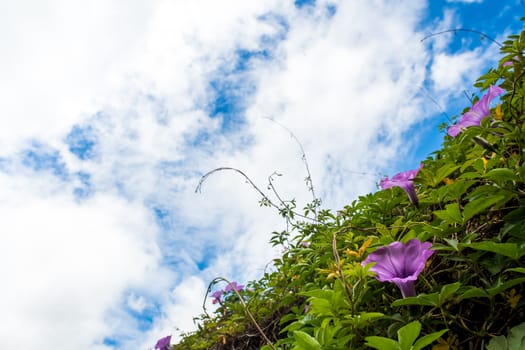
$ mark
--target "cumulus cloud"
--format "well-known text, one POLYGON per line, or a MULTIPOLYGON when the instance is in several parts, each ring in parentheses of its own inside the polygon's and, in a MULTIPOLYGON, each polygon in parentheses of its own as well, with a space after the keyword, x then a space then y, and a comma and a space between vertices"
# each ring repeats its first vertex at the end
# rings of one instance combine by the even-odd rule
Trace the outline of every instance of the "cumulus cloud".
MULTIPOLYGON (((418 105, 417 90, 424 78, 424 63, 427 59, 425 50, 414 37, 413 28, 422 9, 416 1, 402 7, 390 6, 386 3, 378 9, 365 2, 356 1, 352 3, 341 3, 334 18, 309 25, 293 24, 288 39, 282 46, 283 64, 270 67, 261 73, 261 81, 257 100, 250 112, 251 116, 270 115, 293 129, 299 139, 303 140, 310 156, 315 159, 313 169, 321 188, 334 188, 329 183, 340 176, 343 182, 339 184, 345 189, 332 197, 324 195, 331 206, 337 207, 356 194, 373 188, 375 178, 351 176, 352 172, 374 172, 392 157, 402 134, 414 120, 420 118, 414 109, 408 107, 418 105), (382 26, 372 27, 368 25, 369 21, 380 21, 382 26), (326 139, 334 140, 327 145, 326 139), (367 13, 366 20, 362 13, 367 13)), ((274 152, 261 151, 267 154, 283 154, 279 149, 294 148, 289 139, 279 144, 273 141, 274 152)), ((254 132, 262 139, 266 136, 260 128, 254 132)))
POLYGON ((435 57, 435 61, 431 71, 431 77, 435 85, 436 90, 449 90, 458 86, 465 84, 466 80, 480 71, 482 66, 481 63, 485 60, 481 55, 481 50, 477 50, 454 54, 439 53, 435 57))
POLYGON ((48 192, 50 181, 41 182, 25 178, 14 178, 3 173, 0 177, 2 200, 1 204, 3 233, 0 247, 2 259, 0 266, 3 286, 0 301, 2 310, 3 328, 0 334, 0 347, 5 348, 23 347, 29 349, 36 349, 43 346, 56 349, 78 348, 83 349, 99 348, 107 334, 113 331, 112 326, 106 322, 110 308, 120 300, 120 291, 133 287, 143 287, 146 283, 162 279, 158 263, 160 256, 154 241, 155 232, 149 228, 150 224, 147 213, 139 206, 105 195, 81 204, 77 203, 61 191, 48 192))
POLYGON ((149 335, 145 340, 144 337, 138 338, 134 348, 140 349, 151 348, 152 344, 155 344, 158 339, 167 335, 175 335, 173 340, 178 339, 178 331, 194 329, 195 325, 194 318, 203 313, 202 306, 208 283, 196 276, 189 276, 178 284, 169 297, 170 302, 162 311, 163 316, 161 320, 155 324, 154 328, 149 333, 149 335), (176 329, 174 325, 178 325, 176 329))
POLYGON ((123 7, 110 2, 96 0, 88 2, 53 0, 42 2, 23 0, 15 4, 1 4, 0 28, 7 38, 0 45, 0 73, 4 79, 0 87, 2 116, 0 120, 0 146, 2 154, 13 151, 20 141, 29 136, 46 138, 55 137, 63 133, 76 121, 80 114, 93 113, 108 94, 121 81, 130 57, 135 56, 142 46, 141 37, 146 30, 152 9, 152 2, 130 1, 123 7))
MULTIPOLYGON (((266 263, 279 252, 267 244, 270 232, 287 227, 274 210, 259 207, 260 195, 240 174, 230 171, 217 172, 205 180, 200 195, 193 192, 202 174, 220 166, 239 168, 268 196, 279 201, 267 188, 268 176, 275 173, 273 185, 283 199, 297 198, 300 207, 313 199, 303 180, 307 175, 298 139, 307 155, 316 194, 323 199, 325 207, 337 209, 361 194, 374 190, 381 171, 410 153, 405 137, 410 128, 428 118, 420 89, 429 75, 438 94, 465 79, 487 58, 485 51, 446 53, 446 40, 431 48, 419 42, 420 19, 425 10, 422 1, 407 1, 401 6, 389 1, 319 1, 296 7, 292 1, 131 1, 124 6, 99 0, 87 3, 53 0, 37 4, 26 0, 0 12, 0 27, 9 39, 0 44, 1 101, 0 138, 0 201, 3 215, 0 262, 5 276, 0 300, 7 327, 0 331, 0 347, 71 349, 143 349, 164 335, 193 328, 192 318, 199 314, 207 283, 218 275, 244 282, 261 275, 266 263), (453 63, 457 70, 443 69, 453 63)), ((451 13, 444 20, 454 21, 451 13)))

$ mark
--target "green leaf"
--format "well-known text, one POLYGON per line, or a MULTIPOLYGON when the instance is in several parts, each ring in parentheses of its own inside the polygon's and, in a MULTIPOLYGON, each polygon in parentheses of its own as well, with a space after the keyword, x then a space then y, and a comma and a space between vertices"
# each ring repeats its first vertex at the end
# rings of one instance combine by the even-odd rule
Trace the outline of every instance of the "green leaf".
POLYGON ((434 293, 428 294, 422 293, 415 297, 409 297, 397 300, 392 303, 392 306, 397 307, 397 306, 412 305, 436 306, 440 305, 439 304, 439 293, 434 293))
POLYGON ((304 322, 300 321, 295 321, 297 322, 293 322, 288 325, 281 330, 281 333, 288 332, 292 332, 301 328, 304 327, 304 322))
POLYGON ((464 220, 466 221, 485 210, 486 209, 499 202, 506 199, 505 195, 499 194, 501 195, 493 195, 474 199, 465 205, 463 215, 464 220))
POLYGON ((302 331, 296 331, 293 333, 297 344, 296 344, 300 349, 307 350, 322 350, 322 348, 318 341, 314 338, 308 334, 302 331))
POLYGON ((487 350, 521 350, 525 349, 525 323, 521 323, 521 324, 512 328, 509 332, 507 338, 504 336, 499 336, 492 339, 487 346, 487 350))
POLYGON ((465 180, 456 180, 455 182, 445 187, 449 200, 459 200, 462 195, 473 185, 477 182, 473 180, 463 181, 465 180))
POLYGON ((520 207, 510 212, 504 216, 503 220, 506 222, 515 224, 516 223, 521 223, 524 221, 525 217, 525 206, 520 206, 520 207))
POLYGON ((397 235, 399 231, 402 226, 404 218, 401 215, 393 224, 390 233, 391 237, 397 237, 397 235))
POLYGON ((503 336, 497 336, 490 341, 487 347, 487 350, 509 350, 507 339, 503 336))
POLYGON ((398 350, 402 349, 399 346, 398 342, 388 338, 376 336, 370 336, 365 338, 366 342, 368 343, 364 344, 372 348, 380 350, 398 350))
POLYGON ((480 177, 480 175, 476 172, 468 172, 464 173, 458 178, 463 179, 476 179, 480 177))
POLYGON ((518 278, 512 279, 493 288, 491 288, 487 290, 488 294, 492 297, 516 285, 525 282, 525 277, 520 277, 522 278, 518 278))
POLYGON ((450 239, 444 238, 445 241, 453 248, 454 248, 454 250, 459 252, 460 250, 458 248, 458 242, 459 244, 458 240, 454 239, 450 239))
POLYGON ((497 168, 491 170, 484 175, 485 178, 492 180, 496 182, 512 181, 516 181, 519 180, 518 177, 514 171, 510 169, 506 168, 497 168))
POLYGON ((476 287, 469 287, 466 291, 458 296, 462 299, 474 298, 483 297, 489 298, 489 294, 484 290, 480 288, 476 287))
POLYGON ((340 325, 332 325, 331 323, 335 321, 333 318, 325 318, 321 323, 320 327, 315 329, 315 339, 321 344, 326 344, 333 340, 334 336, 338 331, 341 327, 340 325))
POLYGON ((418 337, 421 330, 421 323, 418 321, 414 321, 404 326, 397 331, 398 336, 398 340, 401 350, 411 350, 412 346, 414 342, 418 337))
POLYGON ((429 345, 439 338, 445 333, 449 330, 447 329, 432 333, 428 335, 424 336, 417 340, 417 341, 413 346, 411 350, 420 350, 429 345))
POLYGON ((386 225, 379 223, 376 224, 376 229, 378 233, 385 237, 389 237, 391 236, 391 232, 386 226, 386 225))
POLYGON ((332 290, 320 289, 316 289, 309 291, 300 293, 300 294, 308 297, 312 297, 325 299, 330 300, 332 296, 333 292, 332 290))
POLYGON ((334 314, 332 305, 330 301, 330 300, 323 299, 319 298, 312 297, 308 299, 308 300, 310 304, 309 310, 313 313, 314 313, 318 315, 333 316, 334 314))
POLYGON ((517 260, 523 255, 523 251, 518 246, 516 243, 499 243, 491 241, 482 241, 484 242, 479 242, 467 244, 463 246, 478 250, 487 251, 491 252, 512 258, 517 260))
POLYGON ((337 340, 337 348, 339 349, 348 348, 348 342, 350 342, 355 336, 355 334, 349 334, 343 337, 338 337, 337 340))
POLYGON ((509 333, 508 338, 509 350, 521 350, 525 349, 525 323, 521 323, 521 324, 517 326, 512 328, 509 333))
POLYGON ((285 315, 280 319, 279 324, 282 325, 287 323, 291 321, 296 319, 297 317, 297 315, 292 313, 285 315))
POLYGON ((442 179, 444 179, 451 174, 460 167, 459 165, 455 165, 452 163, 446 163, 445 165, 440 168, 435 172, 434 185, 435 186, 436 186, 444 180, 442 179))
POLYGON ((443 305, 443 303, 461 287, 461 283, 459 282, 455 282, 457 283, 454 283, 443 286, 439 294, 439 306, 443 305))
POLYGON ((383 313, 375 312, 362 312, 354 318, 358 319, 357 320, 357 324, 363 323, 364 324, 367 322, 384 317, 384 315, 383 313))
POLYGON ((447 222, 452 223, 462 223, 463 219, 459 208, 459 204, 457 203, 452 203, 445 206, 445 210, 438 210, 434 211, 434 214, 441 219, 447 222))

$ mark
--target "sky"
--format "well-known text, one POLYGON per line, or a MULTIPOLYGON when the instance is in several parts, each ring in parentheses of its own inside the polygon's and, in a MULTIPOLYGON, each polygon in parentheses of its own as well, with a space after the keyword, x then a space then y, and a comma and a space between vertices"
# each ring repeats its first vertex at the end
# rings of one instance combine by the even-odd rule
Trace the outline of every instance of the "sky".
POLYGON ((523 1, 477 0, 398 1, 380 0, 193 0, 132 0, 126 1, 24 0, 0 2, 0 222, 0 349, 142 350, 152 348, 158 338, 194 329, 193 317, 200 315, 208 283, 218 275, 244 284, 261 276, 269 261, 281 252, 268 244, 271 233, 287 227, 274 209, 259 207, 259 194, 234 171, 217 172, 206 179, 199 194, 194 191, 202 175, 218 167, 234 167, 244 172, 269 197, 268 177, 276 173, 274 185, 282 199, 297 199, 299 209, 311 200, 301 150, 305 152, 316 195, 321 198, 323 208, 335 210, 374 190, 382 176, 416 168, 444 139, 438 127, 469 106, 475 79, 498 61, 498 46, 491 40, 471 32, 431 34, 457 28, 477 30, 500 42, 522 28, 519 18, 525 14, 523 1))

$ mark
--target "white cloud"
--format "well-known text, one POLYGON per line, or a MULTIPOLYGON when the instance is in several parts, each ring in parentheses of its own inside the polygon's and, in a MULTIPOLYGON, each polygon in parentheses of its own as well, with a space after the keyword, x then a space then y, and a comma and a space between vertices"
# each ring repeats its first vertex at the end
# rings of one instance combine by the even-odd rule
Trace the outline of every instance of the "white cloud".
POLYGON ((0 178, 1 188, 1 206, 3 235, 0 247, 2 284, 0 303, 3 328, 0 334, 0 347, 36 349, 43 347, 57 349, 98 349, 105 336, 114 330, 105 320, 109 309, 120 301, 120 291, 129 288, 143 287, 149 282, 162 280, 158 265, 160 256, 154 242, 155 232, 149 228, 151 223, 141 206, 132 205, 112 196, 99 196, 82 204, 76 203, 62 193, 43 193, 38 187, 44 185, 26 178, 17 179, 2 174, 0 178))
MULTIPOLYGON (((304 143, 311 158, 314 173, 321 188, 333 188, 334 175, 341 174, 343 183, 339 184, 344 190, 327 199, 329 207, 338 207, 357 194, 372 189, 376 178, 351 176, 351 171, 375 173, 377 168, 385 165, 397 152, 402 133, 409 127, 410 123, 423 117, 413 108, 420 103, 415 96, 424 78, 424 63, 427 59, 427 54, 417 40, 413 40, 413 26, 421 9, 415 1, 402 7, 383 5, 380 9, 365 2, 356 1, 352 3, 341 3, 334 20, 316 25, 298 24, 292 26, 288 41, 283 46, 284 62, 261 73, 261 82, 257 101, 250 113, 254 116, 270 115, 291 128, 304 143), (384 142, 378 144, 375 140, 378 133, 383 133, 384 142), (370 22, 382 22, 382 26, 370 27, 370 22)), ((274 157, 283 153, 282 148, 291 148, 296 155, 293 143, 286 139, 281 143, 272 142, 273 146, 265 145, 257 159, 265 155, 282 159, 282 163, 289 162, 289 157, 274 157), (274 152, 268 152, 268 147, 273 147, 274 152)), ((255 132, 263 140, 267 139, 268 132, 259 127, 255 132)), ((297 175, 289 180, 296 181, 297 175)))
POLYGON ((472 76, 474 72, 478 73, 482 66, 483 58, 479 50, 453 54, 440 53, 435 56, 435 61, 431 71, 431 77, 435 85, 436 90, 441 91, 446 90, 457 89, 457 86, 464 84, 466 79, 472 76))
POLYGON ((49 138, 65 132, 82 114, 95 112, 104 98, 121 80, 130 59, 140 51, 143 45, 141 38, 147 27, 153 3, 135 0, 127 2, 125 7, 113 2, 98 0, 88 2, 76 1, 52 0, 44 2, 21 0, 16 5, 6 3, 0 4, 0 29, 6 38, 0 45, 0 74, 3 78, 0 87, 2 116, 0 120, 0 146, 4 154, 9 152, 25 137, 31 136, 49 138))
MULTIPOLYGON (((311 199, 303 181, 306 174, 299 148, 287 131, 262 117, 271 117, 291 129, 304 145, 317 193, 329 208, 339 208, 360 194, 373 190, 379 171, 409 154, 404 136, 411 126, 429 117, 418 91, 430 72, 437 91, 450 88, 451 81, 463 81, 485 58, 485 52, 446 54, 435 44, 433 52, 419 42, 416 28, 424 10, 422 1, 406 1, 402 6, 386 1, 318 1, 315 8, 296 10, 292 1, 134 1, 123 4, 102 1, 78 2, 51 0, 44 3, 25 0, 13 5, 0 4, 0 29, 10 39, 0 43, 1 102, 0 147, 5 163, 0 162, 0 203, 4 217, 0 245, 4 288, 0 295, 6 327, 0 331, 0 348, 19 347, 26 349, 106 349, 103 339, 112 339, 124 349, 143 349, 165 334, 193 328, 192 317, 198 316, 208 281, 219 275, 244 281, 257 277, 276 251, 267 244, 271 232, 285 227, 275 210, 258 207, 259 195, 234 172, 216 173, 205 182, 201 195, 193 193, 201 174, 218 166, 241 168, 266 194, 267 177, 275 171, 284 174, 274 184, 284 199, 297 198, 300 206, 311 199), (246 119, 236 132, 221 134, 221 120, 207 115, 214 94, 210 82, 214 79, 236 84, 231 90, 246 100, 246 119), (34 139, 59 154, 65 176, 56 177, 52 165, 35 170, 23 162, 24 151, 34 139), (81 160, 69 151, 65 137, 73 125, 89 126, 95 140, 93 159, 81 160), (251 70, 234 72, 239 49, 262 53, 250 61, 251 70), (80 183, 77 172, 89 174, 90 197, 76 201, 71 194, 80 183), (134 316, 151 311, 145 331, 134 316), (154 223, 154 209, 162 211, 165 216, 154 223), (455 71, 444 71, 452 63, 458 67, 455 71), (336 5, 335 15, 324 6, 336 5)), ((452 23, 453 13, 444 17, 452 23)))
POLYGON ((479 47, 469 51, 465 50, 453 53, 441 50, 435 50, 433 57, 433 61, 430 67, 429 81, 438 96, 443 99, 450 98, 451 95, 459 95, 464 91, 472 89, 473 82, 491 66, 497 65, 498 51, 498 46, 492 43, 488 43, 485 47, 479 47))

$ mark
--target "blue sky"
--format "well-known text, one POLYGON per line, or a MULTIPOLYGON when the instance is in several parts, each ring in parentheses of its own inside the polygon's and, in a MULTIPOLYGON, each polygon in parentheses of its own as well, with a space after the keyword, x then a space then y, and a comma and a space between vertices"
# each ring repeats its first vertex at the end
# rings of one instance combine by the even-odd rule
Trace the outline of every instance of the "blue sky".
POLYGON ((469 105, 467 95, 479 93, 471 86, 475 79, 498 61, 498 47, 492 41, 470 32, 443 33, 420 41, 433 33, 459 28, 477 30, 499 41, 520 29, 525 7, 520 1, 405 1, 402 5, 389 1, 288 0, 158 1, 131 0, 124 6, 116 1, 24 0, 0 6, 0 29, 4 36, 0 48, 1 90, 0 147, 0 204, 3 215, 0 254, 3 280, 0 299, 4 332, 0 332, 0 348, 109 350, 151 348, 159 337, 193 329, 193 317, 199 315, 208 283, 218 275, 244 283, 261 275, 268 262, 279 253, 268 245, 271 232, 286 226, 271 208, 259 208, 259 196, 234 172, 216 173, 205 181, 200 194, 194 191, 202 174, 219 166, 234 167, 243 171, 265 192, 269 175, 280 172, 274 186, 285 199, 296 198, 300 206, 311 200, 303 180, 306 174, 299 146, 280 123, 293 132, 306 152, 316 192, 326 208, 336 210, 361 195, 375 190, 380 177, 416 167, 444 140, 437 127, 469 105))

